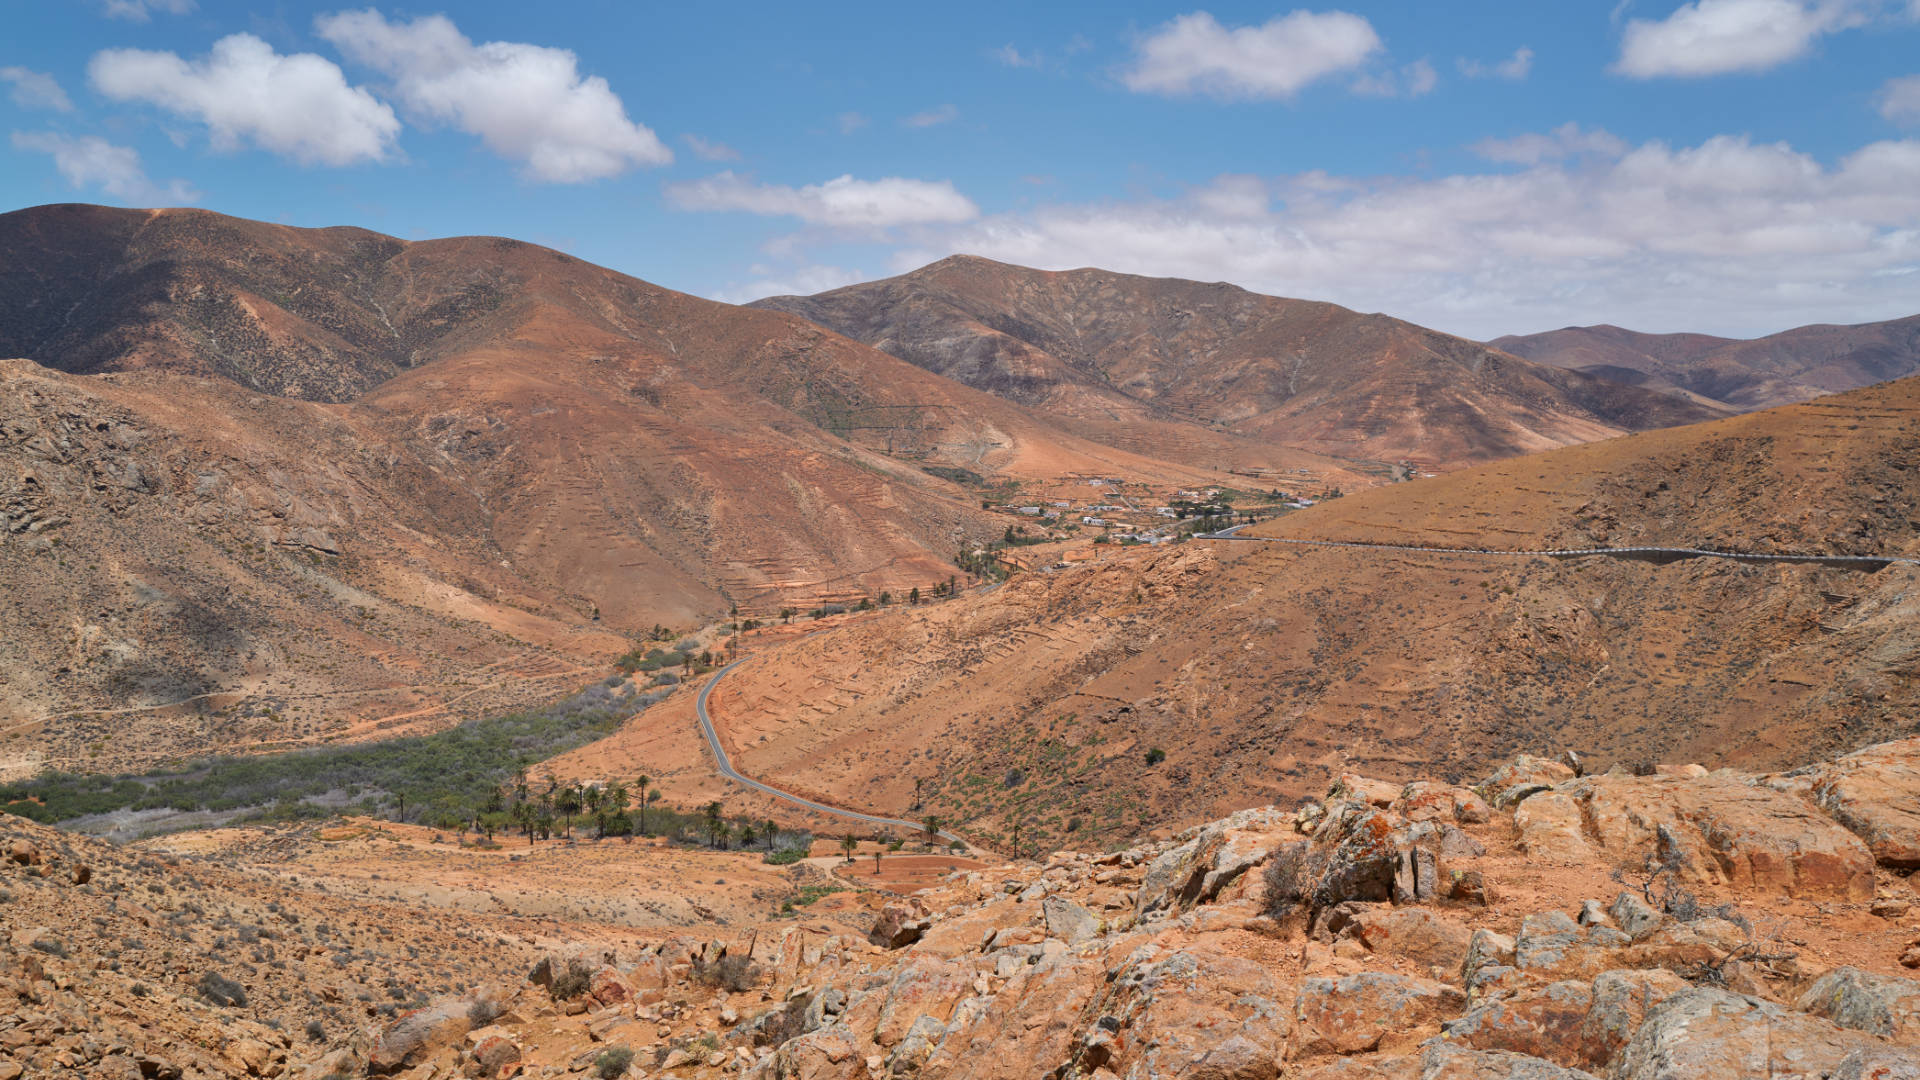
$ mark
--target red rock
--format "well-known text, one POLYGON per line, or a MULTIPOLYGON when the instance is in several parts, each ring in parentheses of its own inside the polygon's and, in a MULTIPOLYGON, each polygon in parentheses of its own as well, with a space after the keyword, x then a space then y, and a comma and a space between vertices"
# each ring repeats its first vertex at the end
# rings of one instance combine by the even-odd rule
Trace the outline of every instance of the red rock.
POLYGON ((1812 798, 1835 819, 1863 839, 1881 865, 1901 869, 1920 868, 1920 738, 1873 745, 1808 770, 1813 775, 1812 798))
POLYGON ((1867 901, 1874 896, 1874 859, 1861 840, 1797 796, 1723 773, 1697 779, 1608 775, 1582 779, 1564 790, 1577 801, 1592 836, 1610 859, 1639 864, 1662 848, 1662 828, 1681 880, 1725 884, 1805 898, 1867 901))
POLYGON ((1302 982, 1296 1002, 1296 1034, 1293 1053, 1297 1058, 1322 1054, 1354 1054, 1378 1049, 1390 1035, 1397 1040, 1410 1039, 1421 1028, 1458 1014, 1466 999, 1460 991, 1442 983, 1395 974, 1368 972, 1337 978, 1311 978, 1302 982))

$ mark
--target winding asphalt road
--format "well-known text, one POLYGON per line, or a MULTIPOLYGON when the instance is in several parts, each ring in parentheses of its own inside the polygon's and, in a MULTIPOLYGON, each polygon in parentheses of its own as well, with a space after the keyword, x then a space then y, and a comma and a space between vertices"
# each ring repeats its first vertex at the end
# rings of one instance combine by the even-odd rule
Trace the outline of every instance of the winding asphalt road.
MULTIPOLYGON (((915 832, 923 831, 924 823, 873 815, 823 804, 783 790, 741 774, 733 766, 718 736, 708 709, 708 699, 725 675, 749 661, 751 657, 733 661, 713 674, 696 698, 696 713, 701 732, 715 760, 719 773, 725 778, 747 787, 814 811, 875 825, 899 827, 915 832)), ((937 834, 950 842, 967 843, 962 837, 943 829, 937 834)))
POLYGON ((1756 562, 1800 562, 1878 569, 1890 564, 1920 565, 1920 558, 1889 556, 1861 556, 1800 553, 1766 554, 1691 548, 1647 546, 1612 548, 1522 550, 1454 548, 1366 542, 1336 541, 1237 535, 1248 525, 1242 524, 1212 533, 1196 534, 1196 539, 1225 540, 1307 546, 1495 556, 1568 558, 1590 556, 1637 558, 1717 558, 1756 562))

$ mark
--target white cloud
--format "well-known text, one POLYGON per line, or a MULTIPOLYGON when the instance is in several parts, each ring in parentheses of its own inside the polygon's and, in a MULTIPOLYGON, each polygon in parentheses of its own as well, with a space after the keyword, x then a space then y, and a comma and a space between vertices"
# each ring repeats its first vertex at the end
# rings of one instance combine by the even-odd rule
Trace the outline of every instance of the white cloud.
POLYGON ((1136 92, 1183 96, 1202 94, 1223 100, 1290 98, 1313 81, 1357 67, 1383 48, 1378 36, 1366 18, 1341 11, 1317 13, 1302 10, 1276 17, 1261 25, 1227 29, 1205 11, 1176 17, 1139 41, 1130 66, 1120 74, 1125 85, 1136 92))
POLYGON ((712 294, 710 298, 728 303, 741 304, 771 296, 810 295, 865 281, 867 277, 858 271, 830 265, 809 264, 784 269, 760 265, 749 267, 750 281, 730 284, 712 294))
POLYGON ((726 144, 706 139, 694 134, 686 134, 681 137, 697 158, 708 161, 738 161, 741 157, 739 152, 726 144))
POLYGON ((1397 71, 1363 74, 1354 81, 1351 89, 1356 93, 1369 96, 1414 98, 1430 92, 1438 85, 1438 75, 1429 61, 1422 59, 1406 65, 1397 71))
POLYGON ((188 14, 197 8, 194 0, 104 0, 103 9, 107 16, 137 22, 148 22, 154 12, 178 15, 188 14))
POLYGON ((116 200, 141 206, 177 206, 198 201, 200 195, 183 181, 174 180, 162 188, 149 180, 141 164, 139 154, 131 148, 114 145, 97 136, 73 136, 51 132, 35 133, 14 132, 10 140, 15 149, 50 154, 57 170, 70 186, 77 189, 97 189, 116 200))
POLYGON ((758 184, 728 171, 705 179, 668 185, 665 190, 669 201, 679 209, 698 211, 738 211, 766 215, 796 217, 810 224, 844 228, 883 228, 902 225, 953 224, 973 220, 980 211, 948 181, 937 182, 891 177, 874 180, 858 180, 849 175, 805 187, 758 184))
POLYGON ((320 16, 315 30, 352 60, 392 77, 394 94, 411 116, 476 135, 497 155, 523 163, 526 177, 541 182, 575 183, 615 176, 635 166, 656 166, 671 163, 673 155, 652 130, 629 119, 623 103, 601 76, 581 76, 575 54, 565 50, 512 42, 473 43, 444 15, 425 16, 408 23, 392 22, 373 9, 320 16))
POLYGON ((1545 133, 1527 133, 1509 139, 1487 138, 1475 143, 1472 148, 1479 156, 1494 162, 1529 166, 1588 155, 1616 157, 1625 153, 1628 147, 1624 141, 1604 130, 1580 128, 1578 124, 1570 122, 1545 133))
POLYGON ((27 109, 47 109, 60 112, 71 112, 74 106, 57 81, 50 75, 17 66, 0 67, 0 80, 12 85, 9 96, 15 105, 27 109))
POLYGON ((1515 81, 1524 80, 1530 73, 1535 53, 1530 47, 1521 46, 1507 59, 1490 64, 1467 58, 1458 58, 1457 65, 1462 74, 1470 78, 1494 77, 1515 81))
POLYGON ((1631 19, 1624 30, 1620 56, 1612 70, 1634 78, 1693 77, 1768 70, 1805 54, 1820 35, 1859 24, 1866 19, 1860 0, 1696 0, 1681 6, 1664 20, 1631 19))
MULTIPOLYGON (((1882 117, 1899 124, 1920 125, 1920 74, 1891 79, 1882 86, 1877 96, 1878 109, 1882 117)), ((1920 12, 1916 12, 1916 18, 1920 18, 1920 12)))
POLYGON ((991 51, 990 55, 1004 66, 1015 68, 1028 68, 1037 69, 1043 66, 1045 60, 1039 51, 1029 53, 1023 52, 1013 44, 1009 43, 991 51))
POLYGON ((836 118, 836 125, 842 135, 849 135, 867 126, 870 122, 868 117, 861 113, 853 111, 840 113, 836 118))
POLYGON ((903 125, 914 128, 924 128, 942 125, 956 120, 959 116, 959 109, 954 104, 944 104, 934 108, 910 115, 902 120, 903 125))
POLYGON ((235 34, 217 41, 206 59, 189 63, 174 53, 128 49, 100 51, 88 64, 89 79, 96 90, 117 101, 141 101, 206 124, 215 148, 229 150, 249 142, 305 164, 344 165, 387 158, 401 126, 391 109, 363 89, 349 85, 338 66, 314 54, 278 55, 265 41, 248 34, 235 34))
POLYGON ((1565 127, 1529 142, 1503 140, 1503 160, 1534 163, 1522 171, 1468 172, 1431 178, 1359 178, 1310 173, 1278 178, 1225 177, 1175 198, 1058 206, 916 231, 894 262, 901 271, 959 250, 1048 269, 1097 266, 1125 272, 1232 281, 1266 293, 1328 299, 1478 337, 1603 321, 1652 330, 1758 333, 1815 321, 1855 322, 1912 314, 1920 253, 1920 140, 1880 142, 1826 166, 1789 146, 1724 135, 1687 148, 1654 142, 1631 147, 1604 133, 1565 127))

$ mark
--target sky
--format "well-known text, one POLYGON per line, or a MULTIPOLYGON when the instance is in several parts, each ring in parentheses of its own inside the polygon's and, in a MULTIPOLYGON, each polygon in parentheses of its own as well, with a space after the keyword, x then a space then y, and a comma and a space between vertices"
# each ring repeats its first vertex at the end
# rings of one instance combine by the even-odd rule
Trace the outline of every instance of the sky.
POLYGON ((1595 323, 1751 337, 1811 322, 1864 322, 1920 313, 1920 0, 1673 0, 1353 3, 1311 8, 1239 3, 681 4, 556 0, 361 7, 296 0, 5 0, 0 64, 0 210, 73 200, 139 207, 189 206, 303 227, 355 225, 410 239, 489 233, 540 243, 674 289, 732 302, 879 279, 961 252, 1052 270, 1083 267, 1234 283, 1260 292, 1338 302, 1477 338, 1595 323))

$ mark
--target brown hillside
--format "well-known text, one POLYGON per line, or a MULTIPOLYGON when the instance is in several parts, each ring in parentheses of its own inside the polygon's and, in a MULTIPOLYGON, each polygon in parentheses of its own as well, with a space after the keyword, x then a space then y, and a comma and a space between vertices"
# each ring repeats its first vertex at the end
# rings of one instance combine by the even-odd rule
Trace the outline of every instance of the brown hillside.
POLYGON ((923 367, 1022 403, 1046 409, 1080 426, 1176 419, 1210 425, 1239 436, 1353 459, 1412 460, 1434 467, 1448 467, 1723 415, 1605 380, 1576 376, 1382 315, 1365 315, 1330 304, 1263 296, 1226 284, 1140 277, 1095 270, 1044 272, 958 255, 902 276, 806 297, 775 297, 756 306, 794 312, 923 367))
POLYGON ((0 404, 0 741, 0 763, 13 770, 48 762, 112 767, 220 746, 264 746, 445 724, 461 711, 551 696, 605 672, 604 663, 656 622, 689 631, 735 607, 755 615, 946 581, 961 543, 1003 531, 973 493, 920 467, 945 465, 1013 479, 1085 473, 1189 484, 1212 476, 1059 433, 1054 423, 790 316, 731 307, 664 290, 534 246, 485 237, 409 244, 357 230, 296 230, 203 213, 57 206, 0 215, 0 344, 35 361, 7 361, 0 404))
MULTIPOLYGON (((1315 794, 1342 768, 1407 779, 1426 769, 1467 778, 1510 752, 1575 753, 1600 766, 1652 759, 1778 767, 1916 730, 1919 572, 1907 565, 1871 572, 1797 565, 1488 557, 1199 541, 1171 549, 1123 551, 1092 567, 1020 576, 990 594, 930 610, 899 611, 769 652, 725 679, 714 702, 742 770, 893 813, 935 813, 1003 841, 1015 820, 1061 844, 1080 831, 1103 840, 1279 798, 1315 794)), ((1273 535, 1494 548, 1650 543, 1911 555, 1920 551, 1920 380, 1908 380, 1786 409, 1575 447, 1329 501, 1262 527, 1273 535)))
POLYGON ((1752 340, 1736 340, 1697 334, 1644 334, 1612 326, 1573 327, 1533 335, 1501 337, 1490 344, 1535 361, 1742 410, 1787 404, 1920 372, 1920 315, 1909 318, 1855 326, 1811 325, 1752 340))

